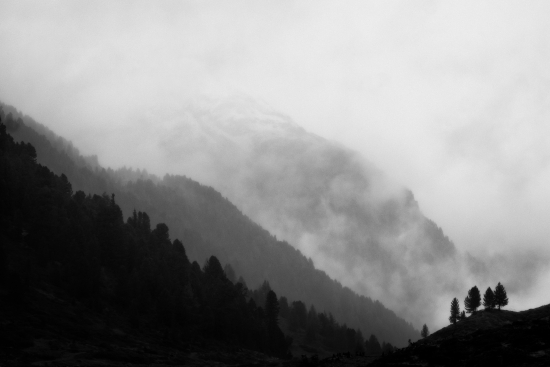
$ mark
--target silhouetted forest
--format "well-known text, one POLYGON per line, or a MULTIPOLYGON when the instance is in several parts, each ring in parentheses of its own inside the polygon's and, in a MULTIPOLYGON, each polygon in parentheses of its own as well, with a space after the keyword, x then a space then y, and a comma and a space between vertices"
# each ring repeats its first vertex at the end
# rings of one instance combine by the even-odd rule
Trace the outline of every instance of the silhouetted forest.
MULTIPOLYGON (((137 329, 147 324, 163 331, 168 342, 200 336, 228 342, 280 356, 286 356, 291 340, 285 338, 277 324, 278 308, 263 309, 247 299, 247 290, 241 283, 233 284, 228 280, 218 259, 212 255, 201 269, 197 262, 189 263, 182 241, 170 239, 169 228, 161 222, 152 230, 148 214, 134 211, 125 223, 114 195, 88 195, 81 191, 74 192, 65 175, 57 176, 46 167, 36 163, 36 150, 29 143, 15 143, 4 125, 0 123, 0 171, 2 175, 0 191, 2 238, 0 257, 1 282, 8 290, 7 301, 20 308, 25 308, 29 291, 43 283, 50 283, 64 290, 73 297, 99 312, 115 312, 128 317, 128 324, 137 329)), ((200 241, 200 235, 188 235, 185 241, 200 241)))
MULTIPOLYGON (((477 308, 481 306, 481 296, 478 288, 475 286, 468 291, 468 294, 464 301, 465 310, 460 311, 460 306, 457 298, 454 298, 451 303, 450 314, 449 320, 452 324, 456 324, 457 321, 466 320, 466 313, 473 314, 477 313, 477 308)), ((508 304, 508 300, 507 293, 504 286, 499 282, 495 288, 495 291, 488 287, 483 297, 483 306, 489 311, 497 307, 499 311, 500 309, 508 304)))
POLYGON ((103 193, 114 193, 122 217, 132 217, 134 208, 148 214, 150 223, 166 223, 172 237, 181 239, 189 259, 202 263, 213 254, 224 264, 231 264, 234 273, 244 278, 254 288, 260 287, 264 280, 269 280, 272 288, 287 297, 289 303, 300 300, 320 311, 321 315, 329 315, 370 335, 377 335, 381 340, 404 346, 408 339, 418 339, 419 332, 380 303, 363 296, 359 296, 315 268, 312 262, 287 243, 277 239, 244 215, 231 203, 215 190, 183 176, 166 175, 162 180, 143 171, 128 169, 113 170, 101 168, 95 157, 83 157, 70 143, 28 117, 23 116, 10 106, 3 107, 15 116, 8 125, 8 130, 17 141, 27 141, 32 143, 38 153, 38 161, 59 175, 64 174, 75 190, 90 193, 85 197, 103 197, 103 193))

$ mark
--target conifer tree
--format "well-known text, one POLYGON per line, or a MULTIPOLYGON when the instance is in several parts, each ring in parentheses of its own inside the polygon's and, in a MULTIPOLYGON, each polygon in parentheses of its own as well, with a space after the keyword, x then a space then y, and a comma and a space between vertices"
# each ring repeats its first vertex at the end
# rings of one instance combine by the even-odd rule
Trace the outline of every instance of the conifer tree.
POLYGON ((474 287, 469 290, 464 302, 465 309, 467 313, 475 313, 477 309, 481 304, 481 298, 479 290, 476 285, 474 287))
POLYGON ((503 285, 499 282, 495 289, 494 296, 494 304, 499 307, 498 308, 500 311, 500 308, 505 306, 508 304, 508 300, 506 291, 503 285))
POLYGON ((216 257, 212 255, 205 263, 203 267, 203 272, 208 276, 213 278, 222 279, 226 280, 227 279, 222 267, 219 261, 216 257))
POLYGON ((494 293, 490 287, 488 287, 484 295, 483 300, 483 305, 485 308, 486 309, 493 309, 495 305, 495 298, 494 293))
POLYGON ((451 304, 451 308, 450 310, 451 316, 450 314, 449 321, 453 324, 455 324, 459 318, 460 314, 459 302, 457 298, 456 297, 452 300, 451 304))
POLYGON ((265 303, 267 322, 268 320, 268 326, 273 328, 278 326, 278 319, 280 307, 279 302, 276 295, 274 291, 270 290, 267 295, 265 303))
POLYGON ((460 320, 464 320, 466 319, 466 315, 464 310, 463 310, 460 315, 460 320))
POLYGON ((382 348, 377 338, 374 334, 371 334, 371 335, 368 341, 367 349, 367 353, 371 354, 380 355, 382 352, 382 348))
POLYGON ((424 339, 425 338, 429 335, 429 330, 426 324, 424 324, 421 331, 421 335, 424 339))

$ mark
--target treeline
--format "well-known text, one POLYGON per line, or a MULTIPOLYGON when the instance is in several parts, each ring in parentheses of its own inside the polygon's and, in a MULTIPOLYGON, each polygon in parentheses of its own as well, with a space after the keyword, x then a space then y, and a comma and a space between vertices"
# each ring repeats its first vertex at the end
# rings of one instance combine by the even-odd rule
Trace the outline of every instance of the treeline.
MULTIPOLYGON (((462 320, 466 318, 466 313, 472 314, 477 312, 477 310, 481 305, 481 294, 476 285, 469 290, 464 302, 465 310, 460 311, 460 307, 458 299, 454 298, 451 302, 450 316, 449 319, 450 323, 454 324, 458 321, 462 320)), ((499 282, 495 288, 495 291, 488 287, 483 297, 483 305, 486 310, 491 310, 497 307, 500 309, 508 304, 508 300, 507 293, 504 286, 499 282)))
MULTIPOLYGON (((202 238, 191 231, 181 240, 171 240, 168 227, 160 222, 153 230, 146 212, 135 212, 125 221, 114 195, 87 195, 81 191, 74 192, 65 175, 57 176, 46 167, 36 163, 36 150, 29 143, 15 143, 6 130, 6 126, 0 122, 0 217, 2 244, 0 248, 0 285, 7 290, 7 297, 3 299, 24 311, 30 292, 44 284, 52 284, 104 316, 113 313, 126 318, 127 326, 137 330, 142 328, 160 330, 168 344, 198 338, 214 339, 279 356, 287 356, 290 340, 284 336, 277 324, 278 304, 263 309, 247 297, 247 289, 228 280, 218 259, 212 255, 202 268, 197 262, 190 263, 186 254, 184 244, 200 245, 202 238)), ((267 295, 277 303, 277 296, 272 291, 267 295)))
MULTIPOLYGON (((293 340, 297 343, 301 343, 307 345, 312 345, 317 342, 327 350, 335 352, 349 352, 359 354, 379 355, 383 353, 391 353, 395 349, 393 345, 384 341, 381 344, 376 336, 372 334, 368 339, 365 339, 360 329, 354 329, 349 327, 345 324, 338 323, 330 312, 317 312, 316 308, 312 305, 308 308, 304 302, 300 301, 294 301, 290 303, 286 297, 282 296, 278 300, 280 311, 280 316, 288 326, 293 335, 303 334, 303 340, 293 340)), ((251 298, 259 302, 263 301, 271 290, 270 283, 266 281, 258 289, 250 293, 251 298)))
POLYGON ((200 241, 186 243, 185 248, 189 259, 201 262, 214 253, 222 264, 231 264, 235 271, 250 283, 252 289, 259 287, 265 279, 269 279, 271 286, 290 300, 300 300, 330 313, 341 322, 357 327, 365 333, 377 335, 380 339, 398 346, 405 346, 408 339, 418 339, 418 331, 379 302, 357 294, 333 280, 325 273, 316 269, 312 261, 286 242, 278 240, 267 231, 249 219, 217 191, 183 176, 165 176, 162 180, 143 171, 127 169, 114 170, 101 168, 96 157, 82 157, 72 145, 29 117, 22 116, 12 107, 3 106, 14 115, 8 130, 17 141, 30 141, 38 152, 38 161, 59 175, 65 174, 75 190, 100 195, 105 192, 115 193, 117 205, 121 208, 124 218, 131 215, 134 207, 148 213, 151 223, 164 223, 170 228, 172 237, 182 239, 189 235, 200 236, 200 241))

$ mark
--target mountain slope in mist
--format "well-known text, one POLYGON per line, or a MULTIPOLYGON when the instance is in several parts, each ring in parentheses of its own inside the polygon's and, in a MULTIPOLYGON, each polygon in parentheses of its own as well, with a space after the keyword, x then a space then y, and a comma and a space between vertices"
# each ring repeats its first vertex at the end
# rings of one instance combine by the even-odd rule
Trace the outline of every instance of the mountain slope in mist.
MULTIPOLYGON (((379 302, 368 297, 360 296, 333 280, 325 273, 316 269, 312 261, 284 241, 280 241, 240 212, 234 205, 213 189, 183 176, 166 176, 160 179, 145 172, 123 169, 116 171, 101 168, 95 159, 82 157, 70 143, 25 115, 20 123, 10 132, 15 139, 30 142, 36 148, 39 162, 59 174, 64 173, 69 179, 74 189, 99 194, 106 192, 115 194, 117 203, 127 218, 135 208, 150 214, 152 224, 163 222, 169 226, 171 236, 182 240, 190 259, 201 262, 214 253, 222 263, 230 263, 238 275, 242 275, 253 288, 267 279, 275 291, 288 297, 289 301, 301 300, 321 311, 331 312, 336 319, 361 329, 364 335, 376 334, 380 340, 401 346, 409 339, 418 338, 418 331, 379 302)), ((4 105, 5 112, 11 112, 17 117, 21 115, 14 109, 4 105)))
POLYGON ((190 176, 215 187, 265 228, 288 241, 314 260, 315 264, 356 291, 381 300, 402 315, 419 323, 432 318, 435 305, 432 297, 458 289, 456 276, 447 270, 461 268, 455 248, 439 227, 422 214, 411 192, 393 183, 379 170, 357 153, 305 131, 290 119, 267 106, 242 95, 228 97, 195 99, 170 112, 160 111, 143 117, 137 124, 150 141, 149 147, 162 163, 156 169, 190 176))

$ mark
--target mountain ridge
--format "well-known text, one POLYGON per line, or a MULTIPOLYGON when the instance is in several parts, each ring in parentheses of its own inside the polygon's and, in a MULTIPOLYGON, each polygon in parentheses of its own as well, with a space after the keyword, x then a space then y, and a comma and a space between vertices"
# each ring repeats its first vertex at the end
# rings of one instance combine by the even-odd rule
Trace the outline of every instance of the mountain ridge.
MULTIPOLYGON (((219 134, 217 129, 200 130, 232 123, 229 111, 222 114, 210 113, 215 108, 207 104, 197 107, 204 110, 204 121, 197 134, 194 120, 188 120, 188 111, 154 113, 142 122, 150 130, 152 121, 163 127, 163 121, 170 121, 170 126, 157 135, 152 129, 148 139, 156 143, 155 154, 165 160, 163 171, 185 174, 216 188, 252 218, 279 238, 283 238, 311 258, 325 271, 359 293, 368 294, 382 301, 409 319, 430 321, 436 309, 433 303, 429 301, 428 292, 450 295, 460 289, 460 277, 447 272, 448 268, 462 268, 461 259, 453 243, 434 222, 424 216, 410 191, 392 181, 378 168, 358 153, 302 129, 272 134, 256 127, 263 121, 256 121, 254 113, 236 123, 247 133, 219 134), (202 140, 196 138, 201 134, 206 134, 202 140)), ((243 103, 252 103, 246 108, 255 109, 254 100, 245 99, 243 103)))
MULTIPOLYGON (((185 240, 185 226, 191 226, 204 234, 206 241, 200 248, 185 247, 190 257, 194 256, 200 261, 212 253, 219 254, 221 261, 231 263, 237 271, 249 281, 260 282, 268 278, 275 289, 289 295, 289 299, 302 299, 319 309, 333 312, 338 319, 360 327, 365 334, 374 333, 382 339, 397 345, 402 345, 406 339, 417 336, 419 332, 380 303, 367 297, 357 295, 347 288, 332 280, 325 273, 315 269, 311 260, 304 257, 287 243, 277 240, 265 230, 240 213, 242 219, 237 222, 244 230, 221 243, 236 245, 253 244, 254 251, 248 252, 248 258, 231 261, 232 252, 224 246, 219 246, 217 240, 226 236, 229 227, 235 227, 229 219, 229 226, 223 222, 228 220, 216 211, 220 204, 212 204, 211 197, 226 206, 232 212, 238 209, 213 189, 181 176, 164 176, 163 185, 159 185, 150 180, 144 181, 129 182, 123 187, 117 180, 115 171, 96 167, 90 170, 86 159, 76 160, 77 164, 64 152, 67 145, 61 144, 60 150, 50 145, 57 140, 54 135, 47 143, 33 130, 22 125, 14 134, 18 140, 24 139, 36 145, 41 160, 55 172, 64 172, 71 180, 75 188, 84 188, 88 192, 114 192, 125 214, 131 212, 137 203, 150 214, 153 222, 168 222, 174 236, 185 240), (191 214, 190 199, 206 200, 195 205, 210 203, 211 208, 202 207, 201 211, 191 214), (175 193, 177 188, 191 193, 186 200, 175 193), (256 265, 255 270, 246 272, 246 264, 250 264, 260 260, 261 265, 256 265), (215 232, 204 223, 216 223, 221 224, 215 232), (307 280, 309 285, 296 284, 295 279, 307 280), (259 248, 269 259, 266 263, 266 256, 259 256, 259 248), (178 216, 181 220, 169 220, 178 216), (200 219, 195 217, 199 213, 200 219)), ((123 181, 123 170, 118 181, 123 181)), ((28 123, 32 123, 29 117, 25 117, 28 123)), ((74 155, 75 149, 69 152, 74 155)))

